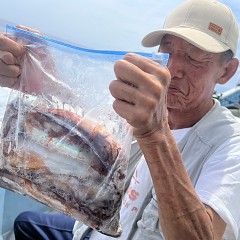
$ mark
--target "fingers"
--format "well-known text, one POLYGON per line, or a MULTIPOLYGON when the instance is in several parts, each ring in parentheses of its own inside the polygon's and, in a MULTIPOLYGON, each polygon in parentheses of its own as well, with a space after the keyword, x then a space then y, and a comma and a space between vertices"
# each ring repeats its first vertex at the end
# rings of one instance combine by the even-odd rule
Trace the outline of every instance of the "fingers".
POLYGON ((4 34, 0 34, 0 86, 3 87, 13 88, 14 85, 16 85, 17 79, 21 72, 21 68, 18 64, 18 60, 25 52, 25 48, 13 40, 9 38, 4 34))
POLYGON ((17 83, 17 78, 12 78, 4 76, 0 76, 0 86, 3 87, 11 88, 15 88, 15 87, 17 83))
POLYGON ((11 64, 15 64, 17 63, 17 59, 9 52, 5 51, 0 51, 0 58, 4 63, 9 65, 11 64))
POLYGON ((21 71, 20 67, 18 65, 12 64, 7 64, 1 60, 0 61, 0 76, 13 77, 18 77, 20 75, 21 71))
POLYGON ((112 95, 115 99, 119 99, 120 100, 128 103, 132 105, 135 105, 136 103, 136 96, 137 92, 135 87, 125 83, 126 82, 120 81, 115 80, 110 83, 109 88, 112 95))
POLYGON ((170 81, 170 75, 168 70, 162 67, 158 64, 146 58, 139 56, 135 54, 127 54, 124 59, 117 62, 114 67, 115 74, 118 82, 113 82, 109 87, 112 95, 117 99, 133 104, 142 104, 144 107, 146 104, 145 99, 149 99, 149 105, 151 105, 151 99, 159 101, 162 92, 165 91, 170 81), (119 84, 123 82, 125 84, 119 84))
POLYGON ((164 67, 163 67, 158 63, 152 60, 142 56, 141 56, 137 54, 129 53, 125 55, 124 60, 132 64, 143 71, 144 73, 148 73, 151 75, 153 75, 161 79, 161 82, 164 86, 168 84, 169 71, 164 67))
POLYGON ((117 79, 129 85, 133 86, 138 87, 140 83, 140 82, 137 80, 142 78, 144 73, 136 66, 125 60, 121 60, 117 62, 116 62, 114 66, 114 68, 115 74, 117 79))
MULTIPOLYGON (((121 82, 125 83, 125 91, 131 91, 130 87, 135 88, 144 93, 144 91, 146 95, 151 94, 153 93, 151 92, 156 92, 156 94, 159 90, 158 91, 159 86, 160 88, 159 81, 155 76, 144 71, 135 65, 125 60, 121 61, 119 61, 114 65, 114 69, 117 80, 121 81, 121 82)), ((132 99, 132 92, 129 92, 128 96, 132 99)), ((123 100, 127 101, 129 100, 125 99, 123 100)), ((124 88, 124 85, 121 87, 124 88)), ((121 94, 123 93, 122 91, 121 94)))
POLYGON ((146 98, 142 96, 142 98, 138 98, 143 100, 141 105, 141 101, 137 101, 139 102, 137 104, 133 104, 125 101, 124 100, 116 99, 113 104, 113 108, 118 114, 118 115, 127 120, 127 122, 131 125, 136 128, 139 128, 144 125, 149 124, 147 123, 152 121, 149 117, 149 112, 154 112, 155 104, 150 98, 146 98))
POLYGON ((135 127, 133 123, 132 122, 133 117, 132 115, 135 110, 135 109, 134 105, 130 104, 127 102, 117 99, 113 102, 113 108, 118 114, 118 115, 127 120, 128 123, 135 127))
POLYGON ((32 32, 37 34, 41 35, 43 34, 39 31, 35 29, 31 28, 21 25, 17 25, 16 27, 24 30, 32 32))
POLYGON ((114 110, 122 117, 128 121, 128 123, 134 127, 134 134, 143 134, 155 131, 163 123, 167 116, 166 96, 167 88, 170 82, 170 72, 165 68, 160 66, 159 64, 148 59, 135 54, 127 54, 124 59, 115 63, 114 69, 117 80, 112 81, 108 88, 115 99, 113 106, 114 110))
POLYGON ((24 47, 13 40, 9 38, 4 34, 0 34, 0 51, 10 52, 14 57, 19 57, 23 55, 25 51, 25 49, 24 47))
POLYGON ((156 105, 158 104, 158 99, 153 98, 150 94, 146 94, 142 92, 137 88, 118 80, 116 80, 111 82, 109 86, 110 91, 112 95, 115 99, 113 106, 114 110, 123 118, 127 120, 127 122, 135 128, 140 128, 145 125, 150 125, 147 123, 152 121, 149 116, 154 113, 156 109, 156 105))
MULTIPOLYGON (((14 36, 7 36, 7 34, 3 34, 0 34, 0 86, 18 89, 19 85, 19 78, 18 78, 21 73, 21 67, 20 67, 22 56, 26 53, 26 48, 22 45, 26 43, 20 39, 18 39, 17 35, 13 37, 14 36)), ((19 24, 18 28, 35 33, 40 35, 42 34, 38 31, 34 29, 20 25, 19 24)), ((45 54, 43 54, 45 57, 46 53, 42 51, 45 54)), ((42 60, 42 55, 41 58, 42 60)))
POLYGON ((20 67, 18 65, 12 64, 9 62, 15 62, 15 58, 11 55, 12 54, 0 52, 0 57, 1 55, 0 61, 0 85, 1 87, 5 87, 12 88, 17 82, 17 77, 20 75, 21 71, 20 67), (11 64, 7 64, 1 59, 4 58, 6 62, 7 62, 11 64), (3 53, 4 56, 2 56, 3 53), (8 57, 3 57, 6 56, 8 57), (5 54, 7 55, 4 55, 5 54))
POLYGON ((124 60, 121 60, 115 63, 114 68, 115 74, 118 80, 122 81, 130 85, 138 88, 143 91, 145 90, 152 91, 158 87, 160 82, 163 87, 168 86, 170 77, 169 71, 166 68, 162 67, 157 63, 151 60, 136 54, 127 54, 124 58, 124 60))

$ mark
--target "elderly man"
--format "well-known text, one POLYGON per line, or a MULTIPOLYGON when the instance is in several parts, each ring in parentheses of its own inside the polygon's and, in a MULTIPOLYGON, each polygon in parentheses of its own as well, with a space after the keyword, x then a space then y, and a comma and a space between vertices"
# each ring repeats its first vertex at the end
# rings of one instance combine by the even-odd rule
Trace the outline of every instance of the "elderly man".
MULTIPOLYGON (((130 160, 130 166, 134 165, 133 176, 129 182, 122 204, 120 215, 123 229, 121 240, 172 239, 228 239, 237 239, 240 222, 240 210, 239 206, 240 192, 240 125, 227 109, 223 108, 212 96, 216 84, 223 84, 230 80, 237 70, 239 62, 235 57, 238 41, 238 25, 230 8, 225 5, 214 0, 187 0, 169 15, 162 29, 153 32, 144 37, 142 44, 147 47, 160 46, 158 51, 169 53, 169 61, 166 69, 157 63, 135 54, 127 54, 124 59, 116 62, 115 67, 116 80, 110 84, 110 91, 115 99, 113 107, 120 116, 126 119, 133 128, 133 134, 143 154, 140 158, 136 158, 136 153, 130 160)), ((40 213, 27 212, 20 215, 15 222, 15 231, 16 239, 45 239, 74 239, 107 240, 114 239, 82 225, 72 219, 62 215, 44 215, 40 213)), ((24 52, 22 46, 2 36, 0 47, 2 51, 0 69, 2 86, 13 87, 17 82, 17 76, 21 73, 16 60, 24 52)))

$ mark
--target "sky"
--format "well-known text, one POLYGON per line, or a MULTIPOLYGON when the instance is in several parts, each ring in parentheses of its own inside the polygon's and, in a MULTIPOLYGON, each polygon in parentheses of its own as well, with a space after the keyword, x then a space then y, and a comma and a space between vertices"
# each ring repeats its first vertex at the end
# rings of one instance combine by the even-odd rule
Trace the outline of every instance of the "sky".
MULTIPOLYGON (((163 24, 166 17, 176 6, 183 2, 183 0, 160 1, 160 0, 73 0, 41 0, 37 1, 29 0, 11 0, 13 1, 0 0, 1 4, 0 13, 0 30, 4 32, 6 23, 15 25, 19 24, 34 28, 39 30, 46 35, 50 37, 70 43, 74 45, 95 49, 103 49, 131 51, 153 52, 157 50, 153 48, 148 49, 141 46, 141 41, 144 36, 151 31, 159 29, 163 24)), ((240 24, 240 7, 239 0, 221 0, 221 2, 228 4, 232 9, 236 16, 240 24)), ((238 71, 234 78, 229 83, 224 86, 218 86, 217 90, 221 92, 236 86, 240 79, 240 72, 238 71)), ((236 57, 240 57, 240 49, 239 50, 236 57)))

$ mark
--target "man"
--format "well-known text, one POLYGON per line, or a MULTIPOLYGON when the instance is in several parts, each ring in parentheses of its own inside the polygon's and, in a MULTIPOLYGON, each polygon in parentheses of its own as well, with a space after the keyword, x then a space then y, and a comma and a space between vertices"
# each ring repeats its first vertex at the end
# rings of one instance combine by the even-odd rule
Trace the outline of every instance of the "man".
MULTIPOLYGON (((119 239, 189 239, 228 239, 237 239, 240 225, 240 210, 238 203, 240 196, 240 125, 227 109, 221 107, 219 103, 211 98, 216 84, 224 84, 234 75, 238 67, 238 60, 234 58, 236 54, 238 41, 238 26, 231 10, 226 6, 214 0, 188 0, 171 13, 167 19, 163 29, 148 34, 142 41, 144 46, 149 47, 160 45, 159 51, 169 53, 170 57, 167 68, 160 67, 158 63, 134 54, 127 54, 124 59, 115 63, 116 80, 110 84, 110 91, 115 99, 113 106, 116 112, 122 117, 126 119, 133 128, 133 134, 139 145, 143 154, 142 158, 130 159, 130 166, 134 160, 138 161, 122 203, 121 218, 123 233, 119 239)), ((61 224, 70 224, 64 229, 58 229, 59 220, 54 226, 53 222, 43 225, 37 222, 32 224, 31 213, 24 213, 15 221, 15 234, 25 239, 33 239, 38 233, 37 228, 42 225, 41 232, 46 236, 38 239, 53 239, 47 233, 52 226, 59 235, 71 230, 74 223, 73 219, 60 220, 61 224)), ((6 39, 2 39, 2 61, 0 65, 1 79, 2 86, 13 87, 16 83, 20 70, 14 57, 22 54, 23 49, 6 39)), ((73 239, 86 239, 95 240, 112 239, 76 222, 73 231, 73 239)), ((35 221, 41 221, 42 215, 37 213, 35 221)), ((49 223, 51 219, 50 215, 43 215, 49 223)), ((63 237, 55 239, 68 239, 63 237)))

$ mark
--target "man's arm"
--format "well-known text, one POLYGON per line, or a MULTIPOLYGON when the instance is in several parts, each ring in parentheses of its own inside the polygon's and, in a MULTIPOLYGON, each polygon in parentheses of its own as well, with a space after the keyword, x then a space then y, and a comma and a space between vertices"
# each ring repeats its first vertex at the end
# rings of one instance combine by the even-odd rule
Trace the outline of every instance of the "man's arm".
POLYGON ((133 133, 139 144, 148 164, 152 178, 157 197, 160 222, 166 239, 186 239, 190 240, 202 239, 206 240, 215 239, 220 239, 225 229, 226 225, 224 221, 212 210, 204 206, 197 194, 191 182, 184 165, 182 158, 168 124, 168 116, 166 100, 168 86, 171 80, 169 71, 158 64, 150 60, 134 54, 127 54, 122 61, 118 61, 115 65, 115 73, 117 80, 112 82, 109 87, 111 93, 115 99, 113 107, 120 116, 126 119, 133 128, 133 133))
POLYGON ((215 238, 216 239, 222 239, 222 237, 224 233, 226 227, 226 223, 223 220, 212 208, 207 205, 204 204, 204 205, 209 216, 213 225, 213 230, 215 238))
POLYGON ((186 239, 190 240, 203 239, 221 239, 225 229, 226 224, 214 210, 203 204, 196 193, 187 173, 177 146, 168 126, 167 124, 162 130, 146 137, 137 139, 147 161, 151 174, 157 197, 159 213, 159 217, 163 232, 166 239, 186 239))

